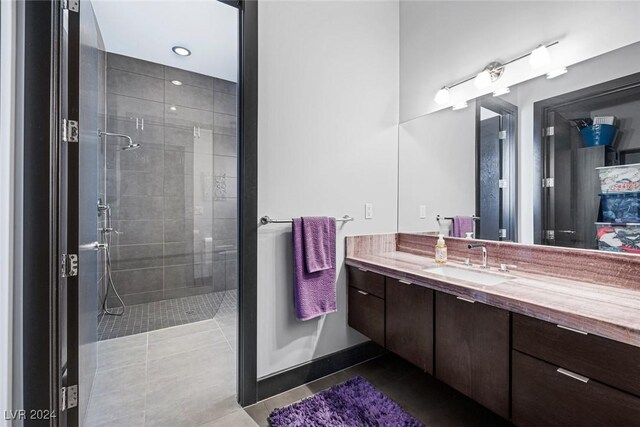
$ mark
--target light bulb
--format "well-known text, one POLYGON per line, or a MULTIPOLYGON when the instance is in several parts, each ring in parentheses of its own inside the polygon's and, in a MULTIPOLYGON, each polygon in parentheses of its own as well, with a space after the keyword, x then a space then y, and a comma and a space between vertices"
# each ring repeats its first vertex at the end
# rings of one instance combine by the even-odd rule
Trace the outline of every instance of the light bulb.
POLYGON ((483 89, 491 85, 492 81, 491 75, 489 71, 488 70, 484 70, 478 74, 474 80, 474 85, 479 89, 483 89))
POLYGON ((533 68, 539 68, 546 65, 550 62, 550 56, 546 46, 540 45, 535 49, 531 52, 529 60, 530 64, 533 68))
POLYGON ((568 71, 566 67, 562 67, 551 71, 548 73, 547 74, 547 79, 552 79, 559 76, 564 74, 568 71))
POLYGON ((437 104, 442 105, 449 103, 450 99, 450 93, 449 88, 445 87, 441 88, 436 94, 434 99, 437 104))

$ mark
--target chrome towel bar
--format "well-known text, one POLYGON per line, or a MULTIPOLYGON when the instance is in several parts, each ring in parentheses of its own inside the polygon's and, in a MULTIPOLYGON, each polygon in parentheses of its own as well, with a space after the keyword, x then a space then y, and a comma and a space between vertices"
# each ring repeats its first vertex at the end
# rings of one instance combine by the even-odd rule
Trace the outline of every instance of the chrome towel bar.
MULTIPOLYGON (((453 220, 456 218, 454 217, 443 217, 439 215, 437 215, 436 218, 437 221, 442 220, 440 219, 447 220, 453 220)), ((474 215, 470 217, 475 221, 478 220, 480 220, 480 217, 474 215)))
MULTIPOLYGON (((292 223, 292 219, 273 219, 268 216, 263 216, 260 220, 260 224, 265 225, 273 223, 292 223)), ((354 218, 349 215, 345 215, 341 218, 336 218, 336 222, 349 222, 354 221, 354 218)))

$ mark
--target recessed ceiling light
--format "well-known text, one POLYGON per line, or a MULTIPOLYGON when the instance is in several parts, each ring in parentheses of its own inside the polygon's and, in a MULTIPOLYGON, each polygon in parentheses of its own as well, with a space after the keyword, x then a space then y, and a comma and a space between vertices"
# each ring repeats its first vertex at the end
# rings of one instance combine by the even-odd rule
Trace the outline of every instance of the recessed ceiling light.
POLYGON ((188 49, 184 47, 180 46, 174 46, 173 48, 172 46, 172 51, 176 54, 180 56, 189 56, 191 55, 191 51, 188 49))
POLYGON ((547 79, 552 79, 559 76, 564 74, 567 73, 567 68, 565 67, 564 67, 557 69, 553 70, 548 73, 547 74, 547 79))
POLYGON ((172 105, 173 106, 171 106, 168 108, 172 111, 177 111, 177 107, 172 105))
POLYGON ((458 110, 466 108, 468 105, 466 101, 463 101, 463 102, 453 105, 452 110, 458 110))
POLYGON ((497 89, 497 90, 493 92, 493 96, 499 96, 510 93, 510 89, 509 87, 505 87, 503 88, 497 89))
POLYGON ((172 80, 171 82, 173 85, 180 86, 183 84, 181 81, 177 80, 172 80))

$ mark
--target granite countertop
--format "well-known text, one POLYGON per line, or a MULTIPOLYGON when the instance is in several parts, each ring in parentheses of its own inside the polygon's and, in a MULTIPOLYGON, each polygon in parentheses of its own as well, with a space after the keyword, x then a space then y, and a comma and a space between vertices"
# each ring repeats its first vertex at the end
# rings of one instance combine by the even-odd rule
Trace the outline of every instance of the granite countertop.
MULTIPOLYGON (((406 280, 414 284, 470 299, 493 306, 614 340, 640 347, 640 290, 628 289, 535 274, 515 270, 503 273, 494 268, 489 271, 493 274, 502 275, 512 279, 496 285, 486 286, 466 281, 444 277, 423 270, 440 266, 431 258, 397 251, 374 254, 360 254, 346 257, 346 264, 354 267, 358 267, 393 278, 406 280)), ((477 266, 468 267, 459 262, 450 261, 445 265, 455 267, 470 268, 474 271, 483 272, 477 266)))

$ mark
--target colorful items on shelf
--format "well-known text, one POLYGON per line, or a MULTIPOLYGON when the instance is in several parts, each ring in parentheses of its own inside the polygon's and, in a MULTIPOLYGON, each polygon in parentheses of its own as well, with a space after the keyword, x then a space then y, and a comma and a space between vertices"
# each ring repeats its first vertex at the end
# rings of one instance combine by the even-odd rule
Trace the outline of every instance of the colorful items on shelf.
POLYGON ((605 251, 629 253, 636 254, 640 254, 640 223, 628 223, 624 224, 608 223, 596 223, 598 243, 598 249, 605 251))
POLYGON ((602 167, 596 168, 599 174, 602 193, 640 192, 640 163, 636 164, 602 167))

